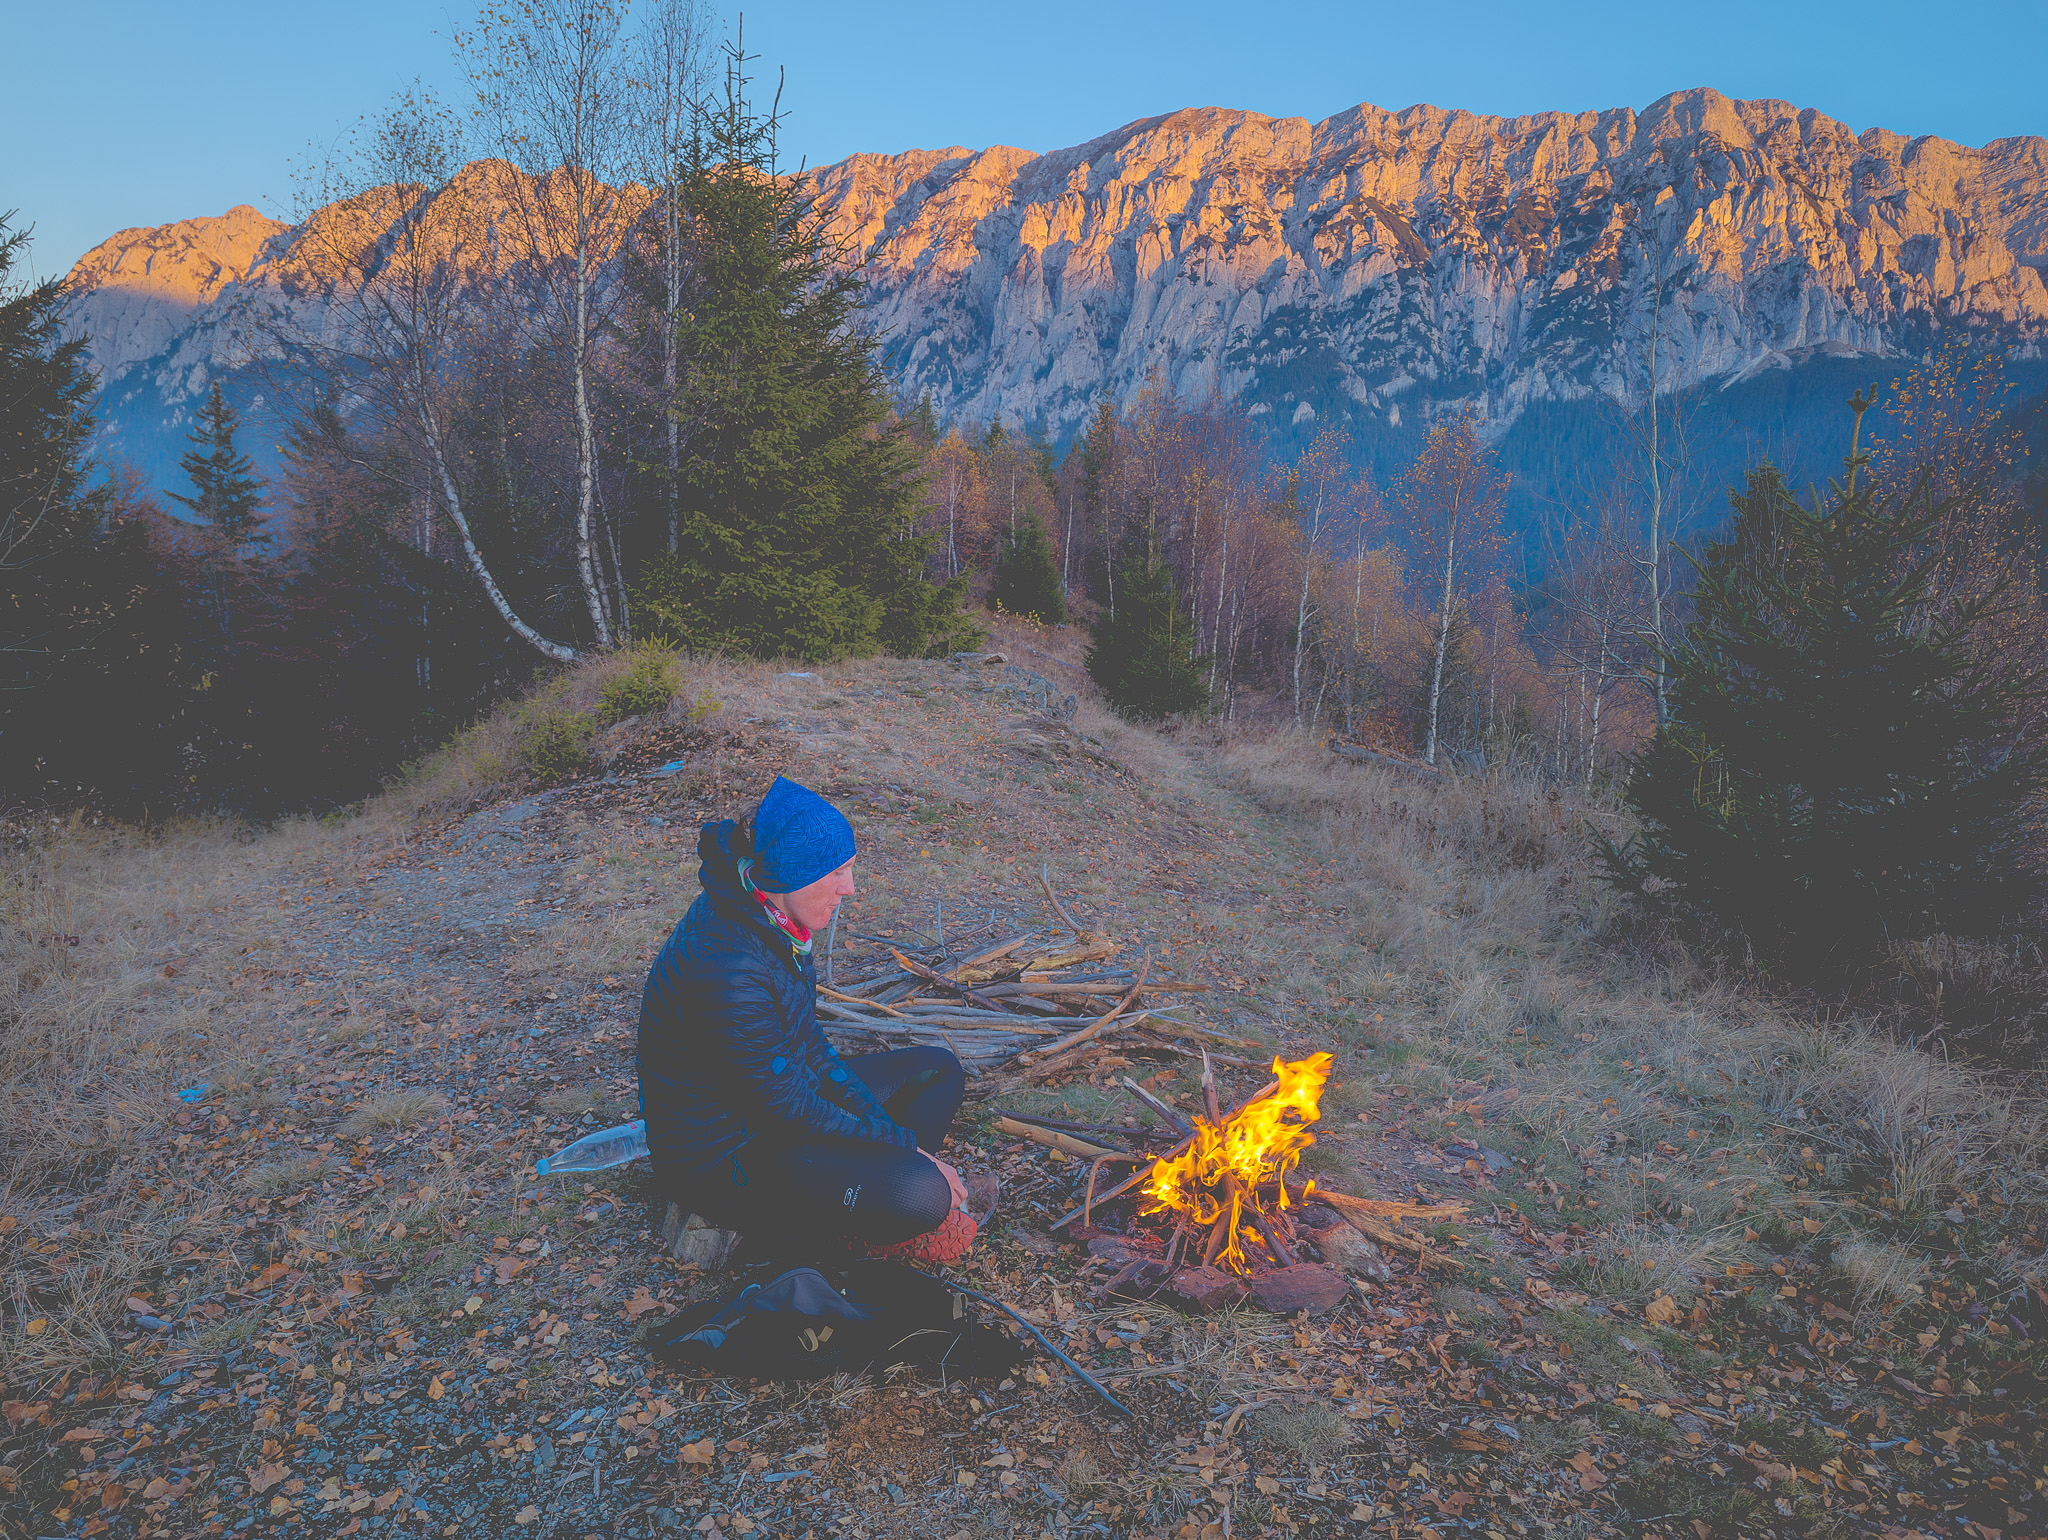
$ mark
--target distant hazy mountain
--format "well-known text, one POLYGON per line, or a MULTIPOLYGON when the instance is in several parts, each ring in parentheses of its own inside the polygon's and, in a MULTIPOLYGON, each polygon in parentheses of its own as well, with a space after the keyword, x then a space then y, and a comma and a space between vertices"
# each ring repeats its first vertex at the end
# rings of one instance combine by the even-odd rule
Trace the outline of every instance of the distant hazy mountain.
MULTIPOLYGON (((1274 426, 1282 447, 1327 422, 1346 422, 1367 459, 1395 455, 1429 412, 1456 403, 1480 412, 1533 496, 1567 488, 1574 470, 1558 458, 1612 449, 1614 397, 1644 387, 1654 325, 1660 387, 1686 395, 1712 474, 1762 452, 1828 465, 1849 385, 1892 376, 1958 331, 2010 359, 2017 382, 2039 389, 2048 324, 2048 139, 2021 136, 1976 149, 1873 129, 1859 136, 1818 112, 1695 89, 1633 111, 1495 118, 1418 106, 1397 114, 1364 105, 1316 124, 1219 109, 1183 110, 1047 155, 1006 148, 857 155, 815 173, 826 208, 870 265, 874 319, 885 332, 906 400, 929 391, 941 416, 1005 420, 1066 439, 1105 390, 1127 399, 1155 377, 1185 395, 1219 391, 1274 426)), ((159 475, 171 474, 187 420, 214 372, 239 373, 249 344, 236 319, 289 269, 294 230, 248 209, 115 236, 80 260, 75 318, 94 336, 112 442, 159 475)), ((299 293, 293 308, 316 325, 320 297, 299 293)))

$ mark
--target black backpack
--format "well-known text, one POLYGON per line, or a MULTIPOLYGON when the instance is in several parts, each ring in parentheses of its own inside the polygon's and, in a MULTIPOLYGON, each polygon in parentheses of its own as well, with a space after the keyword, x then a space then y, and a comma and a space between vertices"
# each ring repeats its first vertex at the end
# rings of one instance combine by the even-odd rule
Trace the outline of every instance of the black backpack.
POLYGON ((656 1360, 672 1368, 691 1368, 728 1377, 768 1380, 808 1380, 835 1374, 906 1369, 953 1378, 1000 1378, 1013 1372, 1022 1360, 1021 1346, 1006 1332, 975 1321, 970 1302, 943 1282, 896 1263, 866 1260, 849 1265, 845 1288, 838 1289, 817 1269, 798 1266, 729 1299, 696 1304, 669 1322, 651 1346, 656 1360))

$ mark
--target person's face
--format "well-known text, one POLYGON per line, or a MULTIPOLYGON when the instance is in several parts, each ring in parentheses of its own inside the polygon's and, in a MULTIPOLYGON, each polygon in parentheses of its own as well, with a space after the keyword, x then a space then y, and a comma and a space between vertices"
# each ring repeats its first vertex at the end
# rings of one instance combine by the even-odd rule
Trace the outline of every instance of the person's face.
POLYGON ((850 861, 805 887, 780 896, 769 895, 779 909, 793 921, 813 931, 827 927, 839 903, 856 892, 853 876, 854 860, 850 861))

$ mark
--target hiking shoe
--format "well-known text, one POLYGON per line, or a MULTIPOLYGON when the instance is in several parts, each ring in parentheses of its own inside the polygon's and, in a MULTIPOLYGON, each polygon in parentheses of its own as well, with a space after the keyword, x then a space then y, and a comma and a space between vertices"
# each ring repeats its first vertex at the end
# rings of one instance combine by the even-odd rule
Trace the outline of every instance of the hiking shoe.
POLYGON ((997 1207, 1000 1194, 1000 1180, 995 1173, 978 1173, 962 1177, 966 1192, 965 1212, 976 1221, 977 1229, 985 1229, 997 1207))

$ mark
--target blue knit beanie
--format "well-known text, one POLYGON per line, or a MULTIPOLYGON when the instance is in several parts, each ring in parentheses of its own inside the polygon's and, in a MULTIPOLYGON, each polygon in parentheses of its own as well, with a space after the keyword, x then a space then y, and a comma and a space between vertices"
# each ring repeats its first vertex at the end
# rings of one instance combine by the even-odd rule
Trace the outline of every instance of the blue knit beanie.
POLYGON ((810 789, 778 776, 754 814, 755 885, 764 892, 785 894, 806 887, 854 858, 856 851, 855 835, 847 819, 829 802, 810 789))

